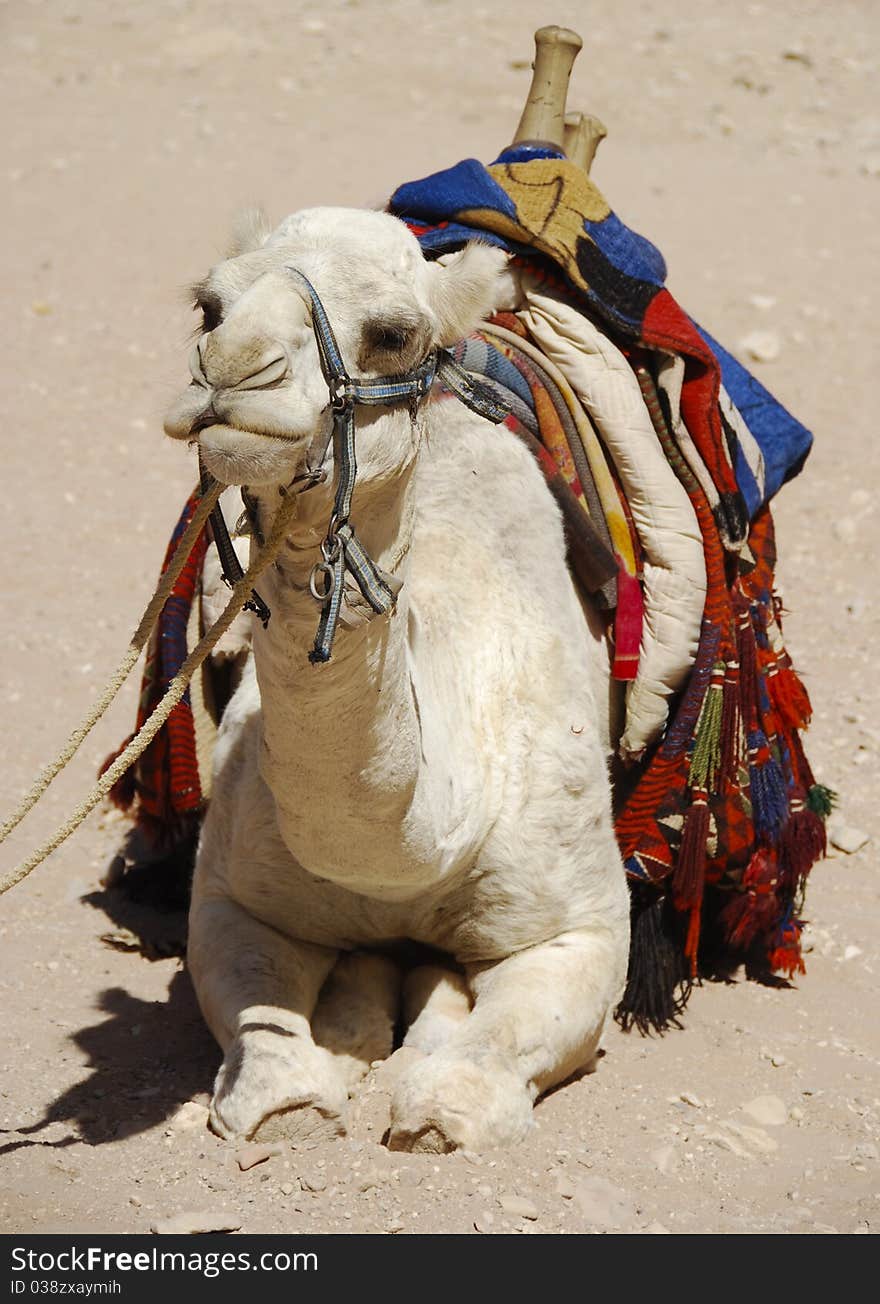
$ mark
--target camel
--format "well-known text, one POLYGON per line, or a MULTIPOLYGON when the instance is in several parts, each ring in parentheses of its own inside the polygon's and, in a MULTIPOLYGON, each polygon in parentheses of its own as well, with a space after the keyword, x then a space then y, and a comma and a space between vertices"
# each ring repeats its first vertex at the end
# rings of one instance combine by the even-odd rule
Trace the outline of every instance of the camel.
POLYGON ((464 337, 505 298, 506 254, 476 242, 442 262, 428 262, 403 222, 382 212, 320 208, 289 216, 274 232, 254 221, 197 289, 205 326, 191 359, 193 380, 166 416, 166 433, 197 444, 207 470, 226 485, 246 486, 255 536, 267 531, 283 494, 299 495, 284 549, 260 585, 272 619, 254 625, 251 650, 217 738, 211 799, 198 847, 190 917, 188 963, 201 1009, 224 1054, 211 1105, 211 1126, 224 1138, 298 1137, 343 1131, 349 1093, 374 1062, 391 1056, 400 1025, 406 1054, 394 1086, 388 1142, 392 1149, 444 1152, 514 1144, 527 1134, 537 1097, 590 1063, 626 980, 630 901, 612 823, 610 779, 615 695, 601 621, 580 596, 568 571, 560 514, 538 466, 514 434, 435 389, 422 403, 355 408, 358 473, 350 515, 360 542, 397 594, 391 609, 376 613, 346 603, 328 663, 308 660, 319 609, 312 591, 340 469, 330 436, 333 416, 303 276, 323 303, 350 375, 373 379, 411 372, 432 352, 464 337), (404 945, 432 959, 402 977, 404 945))

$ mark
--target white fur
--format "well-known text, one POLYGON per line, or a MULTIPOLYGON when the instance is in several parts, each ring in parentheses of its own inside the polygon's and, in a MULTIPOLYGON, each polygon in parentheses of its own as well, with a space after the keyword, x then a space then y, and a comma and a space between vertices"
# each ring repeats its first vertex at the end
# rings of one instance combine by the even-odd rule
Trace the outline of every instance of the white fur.
MULTIPOLYGON (((189 962, 203 1013, 225 1052, 211 1113, 215 1128, 227 1137, 340 1128, 351 1081, 390 1050, 401 975, 376 953, 403 938, 448 952, 465 978, 406 987, 415 1057, 395 1086, 390 1144, 397 1148, 474 1149, 515 1141, 527 1130, 536 1096, 589 1061, 624 981, 628 949, 628 895, 612 825, 607 764, 611 691, 606 650, 597 626, 579 602, 568 572, 559 513, 531 456, 505 427, 493 427, 450 398, 428 404, 414 427, 404 409, 358 410, 359 474, 351 520, 375 561, 404 580, 395 613, 338 633, 330 664, 308 664, 318 611, 305 586, 330 514, 332 485, 305 492, 285 549, 260 588, 273 613, 268 630, 255 629, 252 656, 219 733, 212 798, 199 847, 191 913, 189 962)), ((214 268, 208 286, 223 298, 225 319, 200 351, 210 366, 168 416, 168 433, 183 438, 210 399, 219 423, 198 436, 208 465, 231 483, 256 480, 260 526, 266 528, 285 484, 328 434, 327 396, 302 296, 284 264, 304 271, 320 293, 352 372, 368 319, 429 321, 435 343, 468 332, 490 308, 505 260, 482 246, 443 267, 428 265, 403 225, 384 214, 325 209, 296 214, 254 250, 214 268), (286 358, 284 378, 260 387, 265 359, 286 358)))

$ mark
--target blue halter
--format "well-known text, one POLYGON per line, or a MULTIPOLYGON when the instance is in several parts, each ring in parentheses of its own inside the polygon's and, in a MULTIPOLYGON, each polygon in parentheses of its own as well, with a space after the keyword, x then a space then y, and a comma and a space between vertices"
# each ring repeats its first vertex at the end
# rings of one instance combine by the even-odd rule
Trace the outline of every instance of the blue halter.
POLYGON ((446 349, 434 349, 413 369, 406 374, 370 380, 349 377, 324 306, 307 277, 292 266, 286 270, 297 279, 311 299, 312 319, 322 373, 329 389, 333 419, 334 456, 338 469, 338 481, 330 522, 321 547, 322 559, 312 569, 308 587, 322 608, 313 649, 308 656, 312 664, 329 662, 343 598, 345 572, 351 574, 372 611, 381 614, 393 609, 397 594, 358 541, 349 518, 357 471, 354 412, 355 405, 390 406, 408 401, 412 419, 437 379, 469 408, 497 425, 509 415, 486 387, 466 372, 446 349))

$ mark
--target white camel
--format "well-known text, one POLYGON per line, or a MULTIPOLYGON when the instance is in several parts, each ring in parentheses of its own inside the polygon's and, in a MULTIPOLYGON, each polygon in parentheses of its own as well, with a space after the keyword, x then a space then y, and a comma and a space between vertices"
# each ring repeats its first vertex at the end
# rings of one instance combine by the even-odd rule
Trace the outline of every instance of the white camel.
MULTIPOLYGON (((260 589, 273 614, 265 631, 257 625, 242 682, 225 714, 216 748, 212 795, 199 846, 190 919, 189 965, 204 1016, 225 1053, 211 1108, 212 1125, 223 1137, 264 1137, 343 1129, 349 1092, 373 1061, 389 1056, 402 1009, 407 1063, 394 1088, 389 1145, 401 1149, 481 1149, 515 1142, 528 1131, 536 1097, 589 1062, 625 981, 629 936, 628 892, 612 825, 608 768, 612 689, 602 629, 580 601, 567 568, 561 518, 539 469, 516 436, 435 391, 414 419, 408 405, 357 409, 358 476, 351 518, 370 557, 401 584, 394 612, 340 626, 329 664, 308 663, 319 608, 308 587, 333 504, 332 447, 329 481, 302 492, 286 545, 260 589), (408 940, 447 954, 449 967, 414 970, 403 984, 395 944, 408 940)), ((442 265, 427 262, 404 224, 383 213, 324 208, 294 214, 273 233, 254 225, 233 256, 214 268, 198 290, 206 324, 192 361, 193 381, 165 419, 168 435, 198 442, 206 467, 225 484, 249 486, 260 533, 268 529, 282 493, 325 448, 333 420, 306 294, 291 267, 307 276, 325 305, 350 374, 374 378, 407 372, 432 349, 463 338, 496 306, 505 282, 505 255, 476 243, 442 265)))

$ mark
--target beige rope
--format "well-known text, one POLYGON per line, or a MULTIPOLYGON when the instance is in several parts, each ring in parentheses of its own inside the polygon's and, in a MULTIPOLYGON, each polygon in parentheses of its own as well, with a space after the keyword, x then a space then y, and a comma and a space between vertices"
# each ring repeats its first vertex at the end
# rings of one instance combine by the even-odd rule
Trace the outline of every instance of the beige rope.
POLYGON ((53 762, 46 766, 13 813, 0 828, 0 844, 5 840, 37 802, 60 771, 65 767, 117 694, 135 665, 172 590, 185 565, 210 512, 216 504, 225 486, 215 481, 202 496, 165 572, 132 637, 129 648, 99 699, 94 704, 82 722, 71 734, 65 746, 53 762))
POLYGON ((291 492, 284 499, 276 515, 265 546, 233 589, 230 599, 223 613, 185 660, 178 673, 170 683, 165 695, 139 731, 65 823, 32 855, 0 879, 0 894, 4 893, 24 878, 56 849, 82 822, 117 780, 142 753, 164 723, 173 708, 181 699, 194 672, 202 663, 242 609, 257 578, 274 560, 284 541, 287 526, 297 509, 297 495, 291 492))

